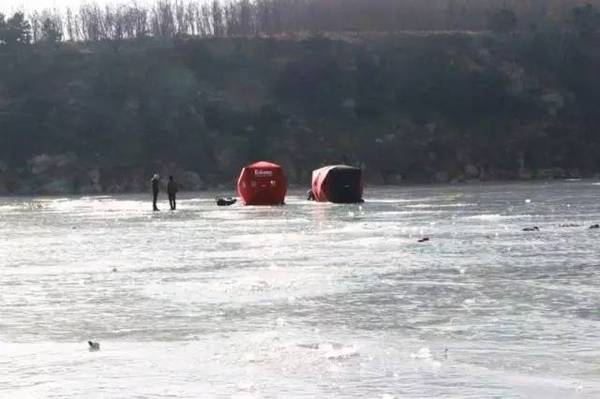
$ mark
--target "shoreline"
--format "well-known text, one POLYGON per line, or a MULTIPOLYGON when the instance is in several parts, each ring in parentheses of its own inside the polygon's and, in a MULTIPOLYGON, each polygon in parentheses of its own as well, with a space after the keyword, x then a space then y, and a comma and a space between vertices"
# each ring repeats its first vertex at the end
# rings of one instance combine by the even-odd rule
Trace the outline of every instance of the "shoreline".
MULTIPOLYGON (((600 185, 600 177, 589 177, 587 178, 566 178, 562 179, 500 180, 473 181, 451 182, 431 182, 427 183, 411 182, 396 184, 365 184, 365 191, 372 189, 403 189, 426 188, 437 188, 446 186, 450 188, 461 187, 491 187, 507 185, 541 185, 567 183, 585 183, 593 185, 600 185)), ((134 191, 107 192, 87 193, 32 193, 26 194, 16 193, 12 194, 0 193, 0 199, 29 198, 67 198, 76 197, 80 198, 91 197, 113 197, 131 195, 151 195, 150 187, 148 190, 134 191)), ((235 184, 232 184, 230 188, 219 186, 209 186, 203 189, 191 190, 183 190, 178 193, 179 198, 195 193, 230 194, 238 195, 235 184)), ((305 185, 293 184, 288 185, 288 194, 293 193, 303 193, 310 188, 310 183, 305 185)), ((162 190, 159 195, 166 196, 166 191, 162 190)))

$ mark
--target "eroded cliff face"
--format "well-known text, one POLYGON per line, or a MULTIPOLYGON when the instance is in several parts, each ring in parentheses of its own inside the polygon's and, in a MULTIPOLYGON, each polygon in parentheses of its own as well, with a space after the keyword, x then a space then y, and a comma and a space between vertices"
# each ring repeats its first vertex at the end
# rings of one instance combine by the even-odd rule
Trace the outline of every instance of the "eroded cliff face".
POLYGON ((292 184, 308 185, 311 170, 330 163, 349 163, 364 168, 367 184, 386 184, 592 177, 600 171, 600 115, 596 110, 600 99, 600 40, 597 34, 578 35, 571 32, 532 32, 498 35, 488 33, 311 35, 259 38, 138 40, 89 44, 66 43, 52 48, 41 46, 8 50, 0 45, 0 194, 85 194, 145 191, 151 174, 174 175, 188 191, 220 186, 232 186, 242 165, 261 159, 282 163, 292 184))

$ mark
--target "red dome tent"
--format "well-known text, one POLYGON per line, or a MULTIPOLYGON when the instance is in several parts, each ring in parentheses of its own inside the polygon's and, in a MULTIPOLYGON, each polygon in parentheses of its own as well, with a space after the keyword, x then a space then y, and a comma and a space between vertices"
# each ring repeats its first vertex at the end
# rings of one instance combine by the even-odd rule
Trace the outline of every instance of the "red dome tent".
POLYGON ((245 205, 283 205, 287 189, 287 183, 285 175, 282 169, 279 165, 273 163, 261 161, 247 166, 242 169, 238 182, 238 193, 245 205))
POLYGON ((312 193, 315 200, 320 202, 347 203, 356 203, 363 202, 362 196, 363 192, 362 172, 360 168, 344 165, 333 165, 324 167, 314 171, 312 175, 312 193))

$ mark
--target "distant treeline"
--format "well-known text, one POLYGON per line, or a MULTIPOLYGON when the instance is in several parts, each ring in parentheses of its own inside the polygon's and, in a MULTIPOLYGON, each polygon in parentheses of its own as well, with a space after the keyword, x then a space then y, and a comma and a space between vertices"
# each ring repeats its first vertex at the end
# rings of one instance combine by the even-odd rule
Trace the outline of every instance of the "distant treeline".
MULTIPOLYGON (((271 35, 295 32, 323 32, 346 31, 358 32, 377 31, 472 31, 495 30, 503 31, 560 28, 569 29, 582 23, 593 24, 599 21, 589 12, 600 5, 600 0, 446 0, 234 0, 225 2, 192 0, 160 0, 152 5, 144 6, 135 3, 110 6, 102 6, 92 3, 86 4, 77 9, 49 10, 37 11, 27 15, 18 13, 11 17, 0 16, 0 28, 27 31, 29 35, 23 41, 95 41, 137 38, 148 36, 161 37, 173 37, 179 35, 190 35, 208 37, 225 37, 246 35, 271 35)), ((0 36, 0 42, 11 40, 10 33, 8 38, 0 36)))

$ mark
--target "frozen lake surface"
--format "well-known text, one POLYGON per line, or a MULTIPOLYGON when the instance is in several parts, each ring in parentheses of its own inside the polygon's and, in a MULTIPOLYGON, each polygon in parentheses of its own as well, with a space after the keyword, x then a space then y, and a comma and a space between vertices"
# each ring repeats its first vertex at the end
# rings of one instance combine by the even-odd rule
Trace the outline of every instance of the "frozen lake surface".
POLYGON ((600 183, 586 182, 368 189, 363 206, 306 203, 301 192, 292 192, 285 207, 215 207, 212 193, 183 194, 177 212, 169 212, 164 197, 161 212, 152 214, 149 196, 0 199, 0 398, 596 398, 600 395, 600 230, 587 229, 600 221, 600 183), (86 340, 100 341, 101 351, 88 353, 86 340), (521 231, 538 225, 540 232, 521 231), (416 242, 430 236, 429 243, 416 242))

